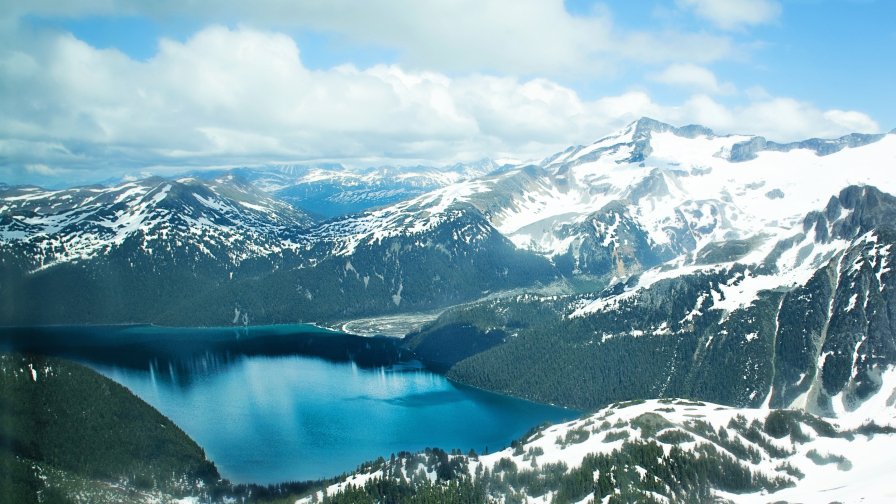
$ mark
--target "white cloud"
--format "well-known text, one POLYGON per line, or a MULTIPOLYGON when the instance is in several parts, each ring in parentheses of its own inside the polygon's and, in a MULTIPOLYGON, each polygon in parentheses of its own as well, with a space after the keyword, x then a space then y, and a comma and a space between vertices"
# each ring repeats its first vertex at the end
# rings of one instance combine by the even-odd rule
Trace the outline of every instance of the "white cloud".
POLYGON ((789 98, 765 96, 740 105, 727 105, 706 94, 695 94, 681 104, 671 105, 657 103, 646 92, 631 92, 619 96, 607 97, 583 104, 594 122, 606 131, 619 127, 642 116, 647 116, 675 125, 698 124, 709 127, 719 134, 754 134, 764 136, 771 140, 783 142, 802 140, 813 137, 834 138, 853 132, 874 133, 881 132, 878 124, 868 115, 856 111, 822 110, 808 103, 789 98))
POLYGON ((18 45, 0 51, 0 84, 14 100, 0 100, 0 171, 46 176, 63 167, 93 180, 148 170, 168 174, 180 167, 242 164, 326 159, 358 164, 374 162, 453 162, 486 156, 528 158, 547 155, 570 144, 589 142, 644 115, 676 124, 701 123, 724 132, 760 133, 777 140, 845 134, 853 130, 872 131, 878 127, 869 116, 855 111, 821 110, 800 101, 757 94, 755 100, 734 108, 701 93, 679 105, 659 104, 641 90, 586 101, 573 90, 546 78, 524 79, 477 74, 450 76, 436 72, 409 70, 399 65, 379 65, 364 69, 347 65, 312 71, 304 65, 294 39, 279 33, 246 28, 230 29, 218 26, 205 28, 184 42, 162 40, 157 54, 146 61, 136 61, 117 51, 97 49, 69 35, 18 39, 18 45))
POLYGON ((298 47, 289 36, 245 28, 209 27, 183 43, 163 39, 155 56, 146 61, 135 61, 115 50, 98 50, 67 34, 1 53, 0 64, 18 69, 2 73, 3 84, 17 99, 0 101, 0 150, 10 162, 30 163, 33 156, 45 163, 60 162, 97 169, 96 159, 142 166, 156 164, 192 164, 265 160, 380 157, 450 159, 459 154, 480 155, 484 152, 524 154, 559 142, 582 126, 583 120, 565 121, 585 110, 579 97, 569 89, 544 79, 521 81, 515 78, 478 75, 450 78, 440 73, 407 71, 398 66, 379 65, 364 70, 348 65, 313 72, 302 64, 298 47))
POLYGON ((671 61, 711 62, 732 54, 736 48, 727 36, 693 32, 670 31, 659 33, 626 30, 615 25, 607 9, 595 9, 587 15, 572 15, 565 9, 564 0, 463 0, 441 1, 371 0, 288 1, 280 0, 192 0, 164 0, 149 2, 142 0, 9 0, 0 4, 0 16, 12 17, 24 15, 78 17, 94 15, 147 15, 161 19, 198 19, 205 23, 231 24, 236 20, 257 27, 292 32, 296 29, 332 36, 335 43, 370 50, 384 50, 396 56, 394 61, 409 69, 434 69, 449 73, 483 72, 500 74, 553 76, 570 75, 606 76, 621 72, 628 62, 667 63, 671 61))
POLYGON ((833 109, 828 111, 824 112, 824 118, 829 121, 851 131, 860 132, 876 132, 880 130, 880 126, 867 115, 863 113, 855 111, 846 111, 833 109))
POLYGON ((694 122, 702 124, 724 133, 745 133, 760 134, 772 140, 785 142, 801 140, 812 137, 833 138, 854 132, 875 133, 881 130, 874 120, 865 114, 857 111, 822 110, 808 103, 785 97, 766 97, 740 106, 728 107, 704 95, 697 95, 688 100, 681 108, 669 111, 672 119, 681 122, 694 122))
POLYGON ((661 72, 650 77, 655 81, 670 85, 683 87, 693 91, 704 92, 714 94, 729 94, 733 93, 737 90, 733 84, 728 82, 720 83, 713 72, 703 67, 691 64, 674 64, 667 67, 661 72))
POLYGON ((745 94, 750 100, 755 101, 760 101, 765 100, 771 98, 771 94, 763 87, 758 85, 749 87, 745 90, 745 94))
POLYGON ((676 0, 677 4, 683 8, 691 9, 699 16, 713 23, 722 29, 731 30, 750 25, 756 25, 768 23, 775 20, 781 13, 781 4, 775 0, 676 0))
POLYGON ((56 168, 51 167, 45 164, 39 163, 33 164, 26 164, 24 167, 25 171, 31 174, 48 177, 53 177, 58 176, 67 172, 67 170, 56 168))

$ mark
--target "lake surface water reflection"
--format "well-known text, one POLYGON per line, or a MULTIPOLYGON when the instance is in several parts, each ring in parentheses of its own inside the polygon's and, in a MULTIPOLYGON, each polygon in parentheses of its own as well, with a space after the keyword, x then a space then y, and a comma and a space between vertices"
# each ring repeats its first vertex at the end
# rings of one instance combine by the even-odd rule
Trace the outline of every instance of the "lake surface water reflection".
POLYGON ((46 328, 25 337, 10 330, 0 331, 0 344, 7 349, 36 351, 70 357, 86 364, 125 386, 174 421, 204 448, 223 476, 235 482, 269 483, 324 478, 351 471, 362 462, 402 451, 415 451, 430 447, 481 451, 501 449, 538 423, 560 421, 576 416, 576 412, 515 399, 454 384, 394 351, 395 340, 375 340, 333 333, 309 325, 250 328, 244 334, 228 329, 177 329, 145 326, 85 328, 46 328), (320 345, 326 358, 315 356, 316 345, 320 345))

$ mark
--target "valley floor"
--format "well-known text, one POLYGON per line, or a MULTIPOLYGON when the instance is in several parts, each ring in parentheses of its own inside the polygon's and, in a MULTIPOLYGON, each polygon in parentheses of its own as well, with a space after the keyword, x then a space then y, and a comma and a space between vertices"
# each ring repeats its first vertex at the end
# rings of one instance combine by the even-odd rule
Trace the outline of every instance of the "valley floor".
POLYGON ((401 338, 408 333, 419 329, 424 325, 437 319, 443 310, 413 313, 379 316, 349 320, 336 324, 338 330, 348 333, 363 336, 373 336, 380 335, 401 338))

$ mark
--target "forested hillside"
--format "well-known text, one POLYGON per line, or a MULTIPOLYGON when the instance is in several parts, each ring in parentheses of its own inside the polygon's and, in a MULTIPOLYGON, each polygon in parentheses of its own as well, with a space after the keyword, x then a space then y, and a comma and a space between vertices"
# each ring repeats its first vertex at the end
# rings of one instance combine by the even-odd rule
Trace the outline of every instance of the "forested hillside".
POLYGON ((36 502, 50 494, 65 502, 67 495, 82 493, 118 495, 119 499, 141 499, 151 493, 179 496, 198 494, 204 487, 217 483, 219 476, 214 464, 207 460, 202 449, 169 420, 123 387, 86 368, 57 359, 17 354, 0 354, 0 434, 2 438, 3 476, 1 493, 8 502, 36 502))

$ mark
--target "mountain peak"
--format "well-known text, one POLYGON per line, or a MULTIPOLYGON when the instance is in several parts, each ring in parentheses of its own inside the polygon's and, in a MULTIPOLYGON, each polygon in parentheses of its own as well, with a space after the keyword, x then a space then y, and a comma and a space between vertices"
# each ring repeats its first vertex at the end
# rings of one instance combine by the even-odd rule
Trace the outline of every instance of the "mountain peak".
POLYGON ((646 116, 644 116, 631 123, 626 129, 634 128, 637 131, 664 131, 672 128, 672 126, 668 124, 646 116))
POLYGON ((711 129, 698 125, 687 125, 679 128, 646 116, 630 123, 625 127, 586 146, 578 145, 572 146, 545 159, 541 162, 541 166, 547 166, 572 163, 576 164, 593 161, 607 152, 615 152, 620 145, 627 145, 631 155, 623 161, 631 163, 641 163, 652 153, 651 139, 653 133, 671 133, 679 137, 693 139, 701 136, 714 137, 714 133, 711 129))
POLYGON ((873 186, 865 185, 851 185, 841 190, 839 195, 831 197, 824 210, 811 212, 805 218, 803 224, 804 233, 814 228, 817 237, 823 242, 829 242, 832 238, 851 239, 875 229, 891 228, 896 219, 896 198, 873 186))
POLYGON ((624 130, 626 132, 633 131, 634 139, 644 138, 649 136, 649 134, 655 132, 659 133, 670 132, 678 136, 689 138, 694 138, 698 136, 714 136, 714 132, 710 129, 704 126, 693 124, 677 127, 671 125, 646 116, 629 124, 624 130))
POLYGON ((631 133, 632 142, 634 146, 631 157, 626 161, 634 163, 643 162, 652 152, 651 139, 652 133, 671 133, 677 136, 685 138, 695 138, 699 136, 714 136, 713 131, 705 127, 698 125, 688 125, 681 127, 676 127, 656 120, 648 117, 642 117, 642 118, 630 124, 623 134, 631 133))

